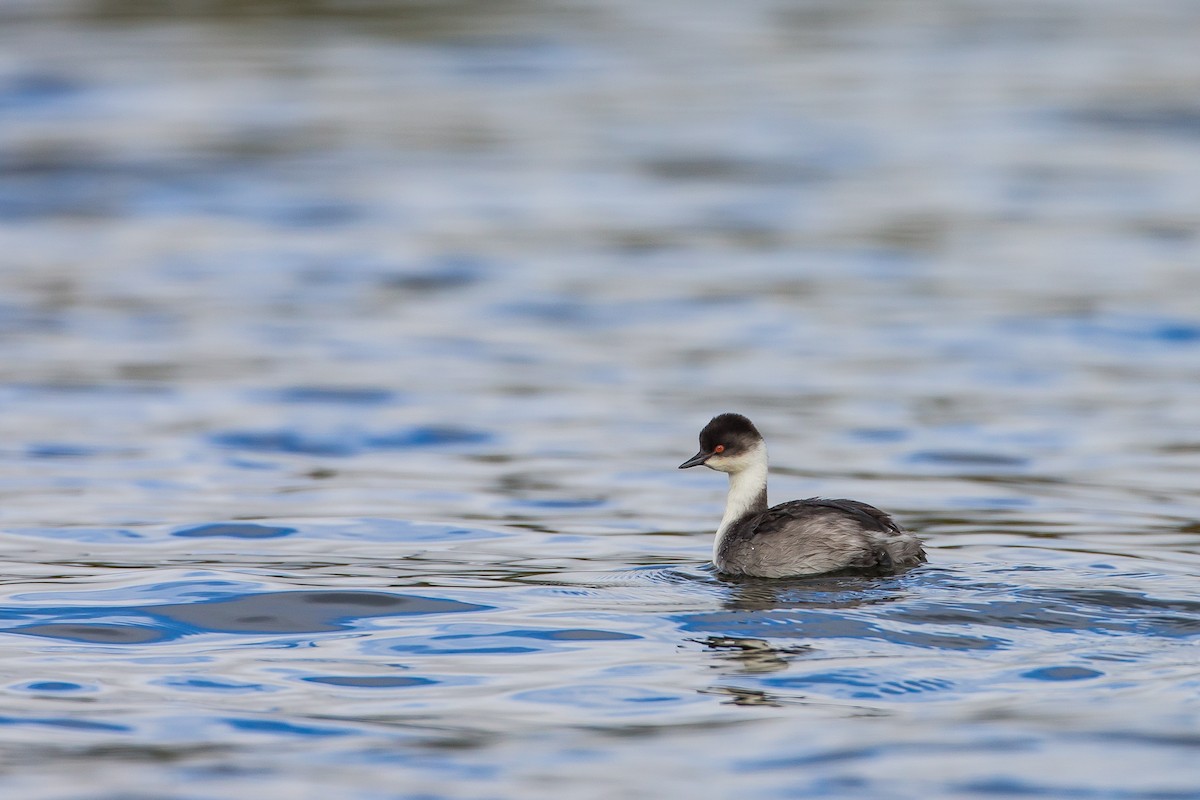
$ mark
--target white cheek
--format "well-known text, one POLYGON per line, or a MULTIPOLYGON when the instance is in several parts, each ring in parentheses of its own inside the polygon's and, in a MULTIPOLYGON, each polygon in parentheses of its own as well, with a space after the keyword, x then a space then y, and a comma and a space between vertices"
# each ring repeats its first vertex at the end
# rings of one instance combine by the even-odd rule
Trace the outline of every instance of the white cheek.
POLYGON ((705 462, 705 465, 715 470, 723 472, 730 472, 735 471, 743 467, 746 461, 746 456, 736 456, 714 455, 705 462))

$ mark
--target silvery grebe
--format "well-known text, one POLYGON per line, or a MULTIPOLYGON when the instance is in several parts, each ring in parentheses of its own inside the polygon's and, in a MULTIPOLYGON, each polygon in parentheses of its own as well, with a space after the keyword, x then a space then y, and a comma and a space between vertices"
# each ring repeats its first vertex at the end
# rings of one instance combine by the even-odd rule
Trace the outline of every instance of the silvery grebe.
POLYGON ((858 569, 875 572, 891 572, 916 565, 927 560, 919 539, 899 526, 886 512, 854 500, 814 498, 790 501, 768 508, 767 499, 768 458, 764 439, 749 419, 739 414, 727 413, 714 417, 699 433, 700 452, 680 465, 680 469, 701 465, 729 474, 729 489, 724 513, 714 541, 713 562, 721 573, 758 577, 777 578, 858 569))

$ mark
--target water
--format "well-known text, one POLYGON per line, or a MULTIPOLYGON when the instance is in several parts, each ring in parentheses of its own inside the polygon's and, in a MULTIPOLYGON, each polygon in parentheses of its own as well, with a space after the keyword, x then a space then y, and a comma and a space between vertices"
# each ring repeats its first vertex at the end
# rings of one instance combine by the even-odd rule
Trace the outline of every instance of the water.
POLYGON ((1200 109, 1199 14, 1193 2, 847 3, 187 4, 48 0, 0 3, 0 673, 2 794, 22 800, 376 798, 1199 798, 1200 575, 1200 109), (722 475, 677 469, 709 415, 731 409, 749 414, 769 438, 774 501, 823 493, 884 506, 928 540, 929 566, 895 577, 728 582, 705 565, 724 496, 722 475))

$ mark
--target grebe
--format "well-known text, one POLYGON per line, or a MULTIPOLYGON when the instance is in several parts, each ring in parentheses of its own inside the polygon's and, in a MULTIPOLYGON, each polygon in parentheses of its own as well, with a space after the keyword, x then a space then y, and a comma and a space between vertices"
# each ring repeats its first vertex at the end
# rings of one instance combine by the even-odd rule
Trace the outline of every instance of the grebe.
POLYGON ((700 431, 700 452, 680 465, 680 469, 701 465, 729 474, 729 488, 725 511, 714 540, 713 561, 720 573, 771 578, 809 575, 856 569, 878 572, 891 572, 917 565, 927 560, 919 538, 899 526, 886 512, 854 500, 814 498, 790 501, 768 508, 767 497, 768 460, 764 439, 749 419, 739 414, 726 413, 716 416, 700 431))

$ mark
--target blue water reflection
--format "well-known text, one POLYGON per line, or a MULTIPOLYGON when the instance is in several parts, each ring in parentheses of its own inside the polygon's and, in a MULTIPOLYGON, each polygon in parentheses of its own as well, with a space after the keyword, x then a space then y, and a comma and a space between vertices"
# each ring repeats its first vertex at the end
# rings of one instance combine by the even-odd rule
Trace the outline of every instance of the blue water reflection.
POLYGON ((439 598, 361 591, 291 591, 218 598, 180 604, 96 608, 91 606, 26 609, 12 608, 0 609, 0 619, 28 620, 36 617, 47 621, 8 628, 11 633, 107 644, 142 644, 167 641, 190 635, 206 633, 264 634, 318 633, 348 629, 357 620, 375 617, 457 613, 485 610, 486 606, 439 598))

